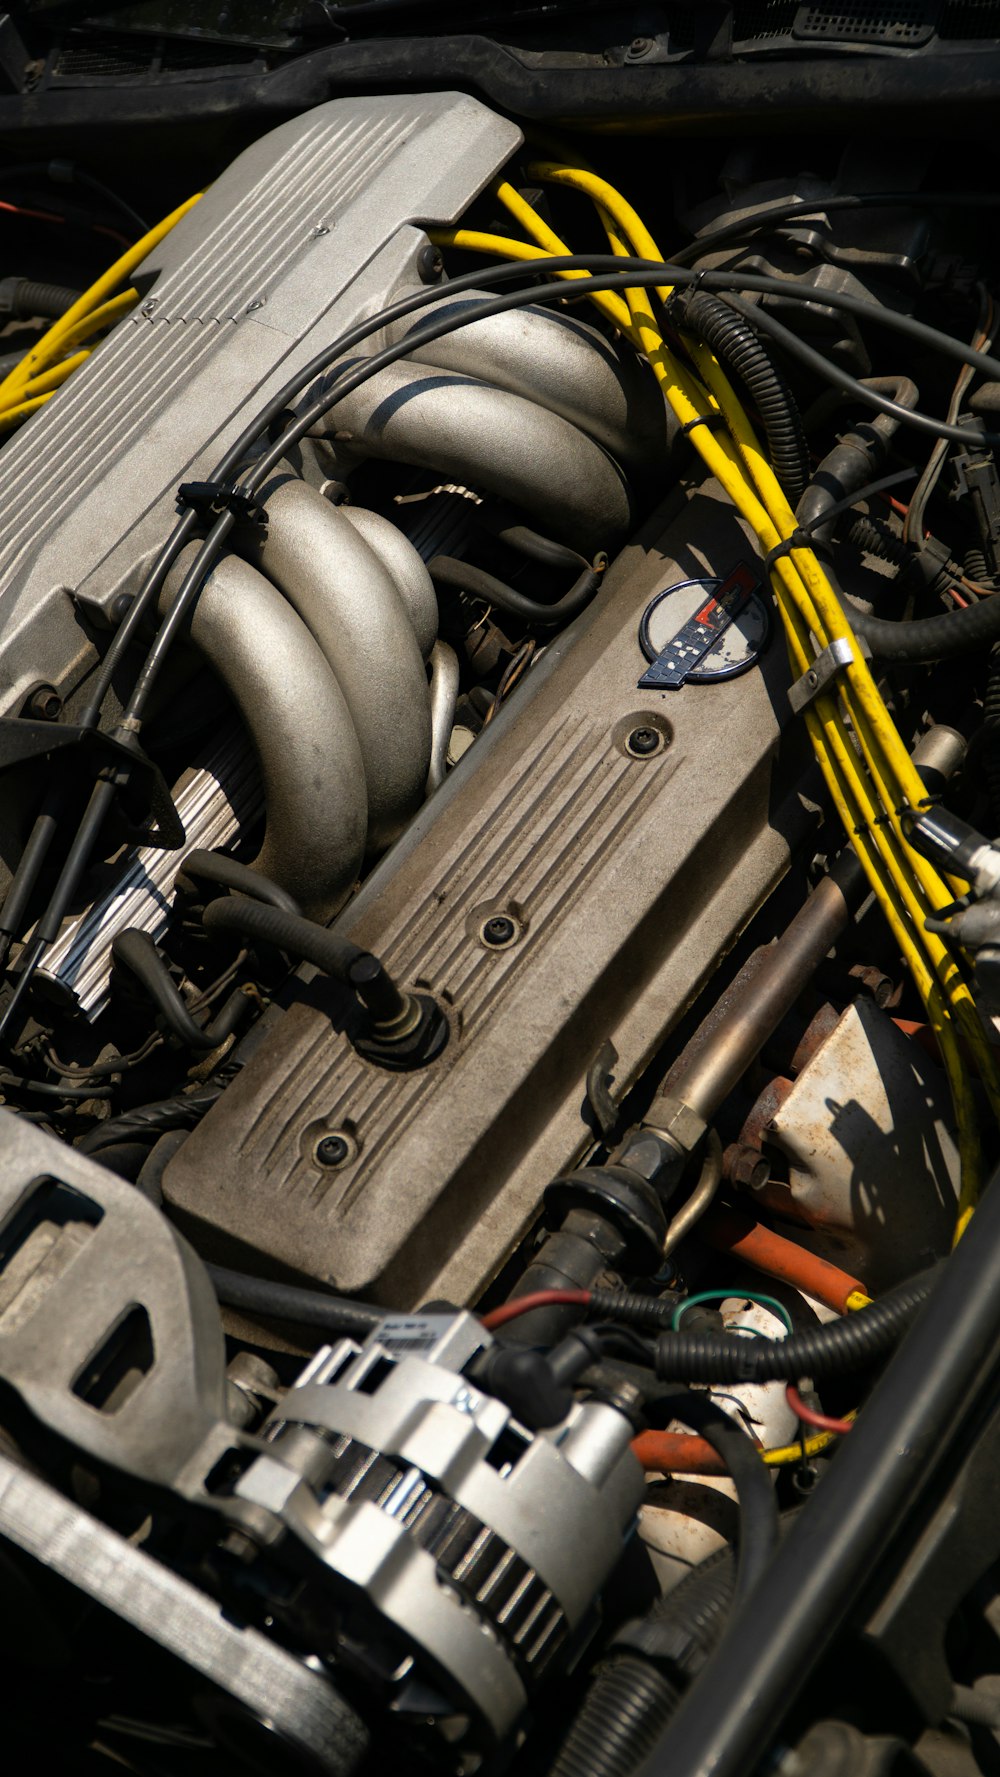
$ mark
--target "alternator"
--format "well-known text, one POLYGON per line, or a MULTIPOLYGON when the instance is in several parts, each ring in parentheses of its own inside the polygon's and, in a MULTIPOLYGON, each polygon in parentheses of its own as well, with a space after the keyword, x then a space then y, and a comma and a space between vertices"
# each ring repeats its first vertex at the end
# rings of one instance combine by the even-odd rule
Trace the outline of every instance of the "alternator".
POLYGON ((274 1454, 259 1456, 236 1485, 237 1497, 280 1519, 287 1532, 278 1559, 294 1563, 290 1541, 307 1557, 302 1586, 281 1612, 286 1628, 317 1646, 334 1644, 338 1660, 380 1691, 398 1715, 471 1720, 474 1740, 497 1743, 515 1727, 531 1691, 585 1624, 603 1583, 618 1560, 641 1495, 642 1476, 628 1449, 633 1427, 615 1407, 599 1401, 577 1402, 559 1426, 535 1435, 521 1426, 501 1402, 476 1388, 460 1370, 491 1338, 466 1314, 388 1319, 363 1347, 346 1340, 317 1353, 263 1430, 274 1454))

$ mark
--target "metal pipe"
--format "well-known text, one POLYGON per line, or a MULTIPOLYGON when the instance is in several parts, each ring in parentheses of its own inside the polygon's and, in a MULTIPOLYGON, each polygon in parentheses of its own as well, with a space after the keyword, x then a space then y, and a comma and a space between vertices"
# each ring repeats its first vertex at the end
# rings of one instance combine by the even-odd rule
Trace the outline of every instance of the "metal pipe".
POLYGON ((718 1191, 722 1173, 722 1148, 720 1138, 714 1129, 708 1134, 701 1172, 692 1194, 673 1217, 669 1224, 663 1246, 663 1257, 669 1256, 705 1213, 718 1191))
POLYGON ((380 853, 391 844, 423 801, 431 750, 430 699, 423 659, 403 601, 387 568, 341 511, 295 475, 279 474, 261 492, 267 511, 266 532, 252 545, 254 558, 298 612, 328 661, 347 703, 361 749, 367 791, 369 852, 380 853))
POLYGON ((424 660, 428 659, 437 636, 439 616, 436 592, 424 560, 407 536, 389 519, 367 508, 344 505, 337 509, 352 525, 385 566, 404 602, 424 660))
POLYGON ((431 755, 425 790, 429 796, 444 782, 447 771, 448 748, 454 723, 459 687, 459 662, 454 650, 446 643, 437 640, 431 654, 431 724, 432 732, 431 755))
MULTIPOLYGON (((569 313, 530 307, 471 323, 412 353, 410 360, 473 377, 534 402, 577 426, 630 470, 662 466, 668 449, 668 410, 654 378, 632 349, 607 340, 594 326, 569 313)), ((434 314, 471 312, 490 299, 492 292, 469 291, 440 301, 434 314)), ((401 339, 415 324, 404 323, 395 336, 401 339)))
POLYGON ((703 1669, 642 1768, 643 1777, 743 1777, 758 1766, 783 1719, 860 1596, 892 1536, 900 1530, 915 1499, 949 1458, 949 1442, 1000 1360, 1000 1293, 995 1286, 1000 1259, 1000 1179, 994 1175, 962 1240, 950 1257, 930 1298, 885 1371, 827 1474, 797 1515, 770 1566, 750 1596, 734 1610, 719 1650, 703 1669))
MULTIPOLYGON (((830 875, 823 879, 775 944, 754 952, 670 1068, 660 1093, 681 1101, 709 1123, 794 1003, 846 925, 865 894, 865 877, 853 854, 842 854, 830 875)), ((655 1100, 645 1121, 648 1126, 657 1127, 657 1104, 655 1100)))
POLYGON ((632 522, 631 498, 621 472, 608 454, 574 425, 530 400, 468 377, 403 360, 382 370, 331 407, 323 426, 338 458, 345 452, 347 462, 375 457, 433 470, 444 479, 500 496, 539 518, 541 528, 589 557, 623 539, 632 522))
MULTIPOLYGON (((225 682, 244 718, 259 761, 267 813, 264 843, 252 865, 291 894, 314 917, 328 917, 342 905, 359 874, 368 827, 364 764, 355 728, 345 698, 319 647, 289 603, 253 566, 231 555, 218 563, 205 582, 188 623, 191 640, 225 682)), ((193 543, 181 554, 159 598, 161 614, 166 611, 199 546, 193 543)))

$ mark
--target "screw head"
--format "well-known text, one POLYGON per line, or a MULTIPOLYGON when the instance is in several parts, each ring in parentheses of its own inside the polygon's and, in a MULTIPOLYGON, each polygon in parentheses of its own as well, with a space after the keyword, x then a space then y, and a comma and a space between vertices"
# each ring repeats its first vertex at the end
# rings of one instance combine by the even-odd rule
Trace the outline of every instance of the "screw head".
POLYGON ((628 54, 632 57, 641 57, 647 54, 654 46, 653 39, 647 36, 640 36, 631 41, 628 54))
POLYGON ((343 1165, 350 1153, 350 1144, 344 1136, 337 1134, 331 1134, 321 1138, 317 1143, 315 1150, 315 1158, 320 1165, 331 1168, 343 1165))
POLYGON ((659 731, 652 727, 643 726, 632 730, 626 739, 626 749, 636 757, 648 757, 659 751, 663 744, 663 737, 659 731))
POLYGON ((420 250, 417 256, 417 270, 421 281, 428 284, 437 282, 443 271, 443 260, 440 250, 431 243, 427 243, 420 250))
POLYGON ((494 915, 485 920, 481 928, 481 939, 486 946, 492 948, 502 948, 511 944, 518 935, 518 928, 514 920, 506 915, 494 915))
POLYGON ((249 314, 261 310, 265 305, 265 298, 260 298, 252 301, 247 305, 246 313, 249 314))

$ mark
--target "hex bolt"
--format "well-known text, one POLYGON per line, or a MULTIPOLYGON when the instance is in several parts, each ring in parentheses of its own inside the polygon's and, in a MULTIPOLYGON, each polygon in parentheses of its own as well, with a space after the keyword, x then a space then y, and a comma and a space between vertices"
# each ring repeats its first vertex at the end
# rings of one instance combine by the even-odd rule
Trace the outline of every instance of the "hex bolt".
POLYGON ((870 995, 877 1006, 883 1009, 889 1005, 895 991, 895 984, 892 979, 876 966, 857 964, 850 967, 849 976, 858 982, 870 995))
POLYGON ((54 687, 48 684, 43 684, 35 689, 31 695, 28 705, 28 715, 34 719, 49 722, 58 721, 62 708, 62 701, 54 687))
POLYGON ((439 249, 431 243, 427 243, 420 250, 417 256, 417 271, 422 282, 430 284, 436 282, 442 274, 444 268, 442 255, 439 249))
POLYGON ((654 40, 650 37, 640 36, 631 41, 628 53, 631 58, 640 58, 648 54, 654 48, 654 40))
POLYGON ((642 726, 630 731, 626 741, 626 748, 633 756, 641 758, 650 756, 659 751, 663 743, 663 735, 654 727, 642 726))
POLYGON ((348 1158, 351 1150, 348 1140, 341 1134, 331 1134, 321 1138, 317 1143, 315 1150, 315 1158, 320 1165, 330 1168, 341 1166, 348 1158))
POLYGON ((727 1150, 724 1159, 724 1171, 732 1183, 752 1191, 762 1190, 769 1181, 771 1168, 768 1160, 760 1149, 745 1144, 736 1144, 727 1150))
POLYGON ((481 928, 481 940, 487 946, 493 948, 501 948, 510 944, 517 937, 518 929, 513 919, 505 915, 495 915, 485 920, 481 928))

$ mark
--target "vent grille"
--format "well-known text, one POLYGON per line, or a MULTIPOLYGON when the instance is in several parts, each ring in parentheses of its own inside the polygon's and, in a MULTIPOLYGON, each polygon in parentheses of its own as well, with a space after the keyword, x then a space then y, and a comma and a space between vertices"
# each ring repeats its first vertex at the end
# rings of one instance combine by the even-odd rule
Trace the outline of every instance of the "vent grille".
POLYGON ((800 0, 737 0, 734 10, 733 33, 734 41, 760 40, 787 35, 791 32, 801 8, 800 0))
POLYGON ((250 65, 261 61, 261 52, 253 47, 207 42, 161 39, 147 39, 108 35, 96 40, 70 37, 57 51, 52 66, 52 78, 61 81, 147 77, 158 72, 166 73, 250 65))
POLYGON ((839 5, 808 5, 801 7, 794 24, 794 34, 797 38, 846 40, 861 43, 875 43, 914 47, 928 41, 933 37, 940 12, 940 0, 882 0, 874 5, 868 0, 842 0, 839 5))

